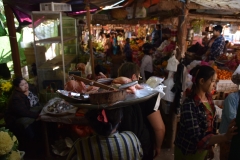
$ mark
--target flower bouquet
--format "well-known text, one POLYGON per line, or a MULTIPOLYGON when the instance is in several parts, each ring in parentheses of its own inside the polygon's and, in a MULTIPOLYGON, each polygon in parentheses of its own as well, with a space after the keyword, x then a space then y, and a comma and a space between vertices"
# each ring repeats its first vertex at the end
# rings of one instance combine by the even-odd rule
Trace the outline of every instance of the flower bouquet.
POLYGON ((17 138, 13 135, 13 133, 9 131, 10 130, 4 128, 0 128, 0 160, 21 160, 23 155, 21 157, 21 153, 18 149, 18 142, 17 138))
POLYGON ((12 85, 12 81, 11 79, 9 80, 0 79, 0 112, 4 112, 6 108, 6 105, 11 94, 12 88, 13 88, 12 85))

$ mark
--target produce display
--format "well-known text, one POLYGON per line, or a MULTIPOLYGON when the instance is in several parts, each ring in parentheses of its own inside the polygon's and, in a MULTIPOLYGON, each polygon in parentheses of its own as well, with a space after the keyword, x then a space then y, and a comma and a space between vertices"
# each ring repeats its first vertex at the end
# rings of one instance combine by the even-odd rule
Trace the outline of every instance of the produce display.
POLYGON ((218 67, 217 66, 213 66, 213 67, 217 74, 217 78, 220 80, 230 80, 232 76, 233 72, 225 70, 226 69, 218 69, 218 67))
POLYGON ((61 113, 66 112, 75 108, 75 107, 67 103, 63 100, 57 100, 59 101, 55 101, 52 105, 47 106, 47 111, 53 113, 61 113))
POLYGON ((228 56, 225 54, 221 54, 217 59, 217 60, 224 61, 228 60, 228 56))

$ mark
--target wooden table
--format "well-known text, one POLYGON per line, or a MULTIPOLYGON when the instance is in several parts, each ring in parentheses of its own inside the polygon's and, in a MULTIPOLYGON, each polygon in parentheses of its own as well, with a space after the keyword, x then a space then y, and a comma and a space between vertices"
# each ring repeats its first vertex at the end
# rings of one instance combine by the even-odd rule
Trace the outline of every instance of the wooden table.
POLYGON ((54 158, 51 155, 50 151, 49 136, 47 127, 47 123, 51 122, 55 123, 72 124, 86 125, 88 124, 87 120, 83 117, 78 117, 74 115, 76 114, 71 114, 63 116, 54 116, 44 113, 43 109, 40 115, 41 115, 40 121, 41 119, 42 123, 42 126, 44 142, 45 154, 46 160, 51 160, 54 158))

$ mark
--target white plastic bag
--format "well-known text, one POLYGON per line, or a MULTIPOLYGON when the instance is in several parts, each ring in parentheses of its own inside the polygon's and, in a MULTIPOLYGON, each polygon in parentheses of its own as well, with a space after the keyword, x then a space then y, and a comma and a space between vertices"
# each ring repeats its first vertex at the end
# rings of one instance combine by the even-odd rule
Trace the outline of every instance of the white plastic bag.
POLYGON ((175 93, 174 93, 170 90, 173 88, 174 84, 173 78, 174 72, 171 72, 170 70, 168 77, 163 83, 165 86, 168 86, 164 89, 165 95, 162 99, 163 99, 169 102, 173 102, 175 97, 175 93))
POLYGON ((153 76, 149 78, 146 82, 146 84, 148 84, 151 88, 155 88, 164 81, 164 79, 159 77, 153 76))
POLYGON ((85 69, 85 74, 87 75, 91 75, 92 73, 91 63, 89 62, 87 62, 85 69))
POLYGON ((177 71, 177 67, 179 63, 179 62, 176 58, 174 54, 168 61, 168 66, 167 64, 166 70, 176 72, 177 71))

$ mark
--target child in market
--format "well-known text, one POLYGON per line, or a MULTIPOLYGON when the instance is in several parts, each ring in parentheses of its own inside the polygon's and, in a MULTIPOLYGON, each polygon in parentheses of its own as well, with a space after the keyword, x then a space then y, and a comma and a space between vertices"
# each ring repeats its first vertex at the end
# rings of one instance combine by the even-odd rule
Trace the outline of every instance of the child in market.
POLYGON ((120 160, 125 159, 123 160, 142 159, 143 154, 140 142, 139 141, 135 134, 129 131, 119 132, 117 130, 122 118, 122 108, 117 108, 119 109, 115 109, 107 110, 108 109, 92 110, 88 111, 85 116, 88 120, 91 127, 92 127, 96 134, 92 136, 85 138, 77 140, 68 155, 67 160, 75 160, 80 159, 87 160, 91 159, 98 160, 110 160, 108 159, 120 160))

